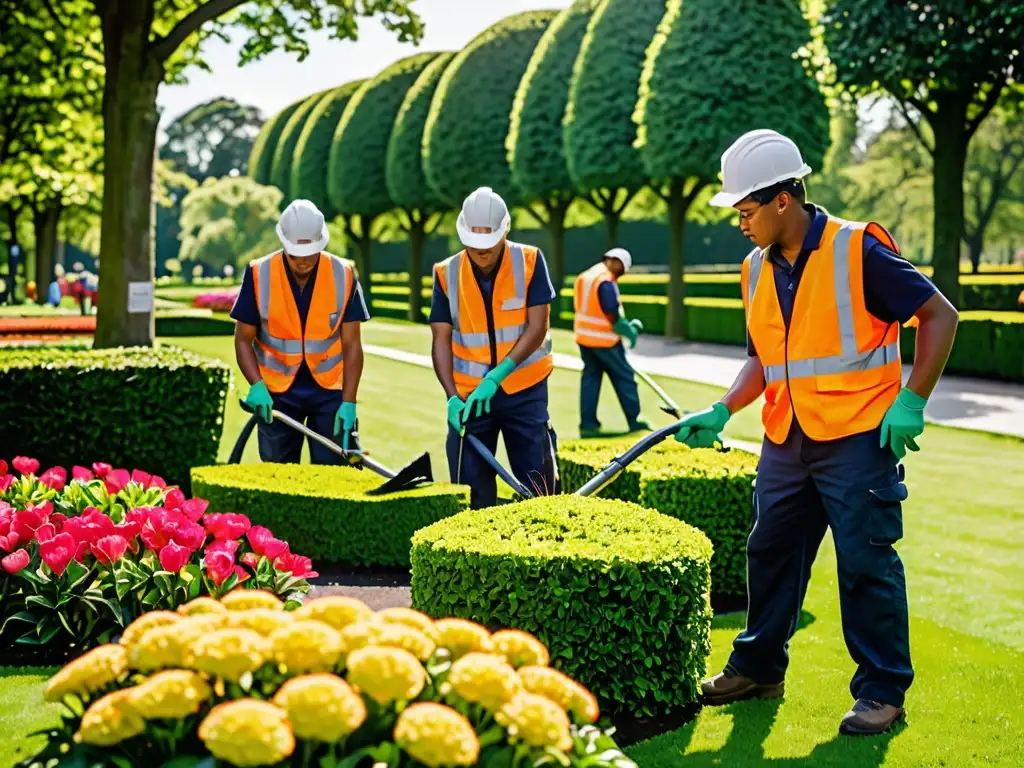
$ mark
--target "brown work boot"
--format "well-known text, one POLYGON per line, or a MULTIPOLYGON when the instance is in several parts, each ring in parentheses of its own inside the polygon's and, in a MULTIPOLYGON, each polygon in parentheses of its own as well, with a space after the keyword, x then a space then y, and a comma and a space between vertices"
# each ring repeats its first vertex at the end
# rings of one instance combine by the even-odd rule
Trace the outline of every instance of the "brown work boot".
POLYGON ((865 699, 858 699, 850 710, 844 715, 839 730, 841 734, 852 735, 875 735, 887 732, 893 724, 903 718, 905 712, 902 708, 865 699))
POLYGON ((747 699, 758 698, 773 698, 782 696, 784 692, 784 683, 761 684, 728 669, 702 682, 701 691, 701 698, 704 704, 711 706, 716 706, 747 699))

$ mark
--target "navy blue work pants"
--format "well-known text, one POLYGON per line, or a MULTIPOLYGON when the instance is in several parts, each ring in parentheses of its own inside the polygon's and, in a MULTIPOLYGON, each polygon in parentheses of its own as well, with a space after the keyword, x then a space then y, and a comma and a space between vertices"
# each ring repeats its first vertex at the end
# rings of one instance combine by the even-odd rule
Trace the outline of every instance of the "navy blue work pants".
MULTIPOLYGON (((560 492, 556 457, 557 439, 549 420, 547 385, 546 381, 511 396, 500 389, 492 399, 490 413, 468 419, 465 431, 474 435, 494 454, 497 450, 499 434, 503 437, 511 472, 525 487, 538 495, 550 495, 560 492)), ((451 481, 471 488, 471 508, 476 509, 494 506, 497 502, 497 485, 495 471, 459 433, 449 425, 446 446, 451 481)))
MULTIPOLYGON (((303 441, 308 439, 311 463, 321 465, 339 465, 343 463, 340 457, 316 441, 311 440, 287 424, 276 420, 269 424, 259 420, 258 425, 258 443, 261 462, 300 464, 303 441)), ((340 391, 336 399, 327 399, 301 406, 275 400, 275 408, 323 436, 340 443, 333 433, 335 415, 342 402, 340 391)))
POLYGON ((625 349, 621 341, 611 348, 602 348, 579 346, 581 356, 584 366, 581 378, 580 399, 580 430, 596 430, 600 428, 597 412, 603 375, 607 373, 630 427, 634 426, 638 421, 641 408, 637 385, 634 371, 626 357, 625 349))
POLYGON ((904 567, 893 546, 903 536, 902 501, 907 497, 903 468, 888 447, 879 448, 879 429, 836 441, 817 442, 807 438, 795 424, 782 446, 765 439, 756 478, 754 497, 754 524, 747 543, 748 614, 746 628, 737 636, 728 667, 765 685, 782 681, 789 663, 788 644, 796 630, 813 563, 827 527, 831 529, 836 549, 842 629, 847 648, 857 667, 850 686, 851 695, 901 707, 914 676, 910 657, 907 592, 904 567))

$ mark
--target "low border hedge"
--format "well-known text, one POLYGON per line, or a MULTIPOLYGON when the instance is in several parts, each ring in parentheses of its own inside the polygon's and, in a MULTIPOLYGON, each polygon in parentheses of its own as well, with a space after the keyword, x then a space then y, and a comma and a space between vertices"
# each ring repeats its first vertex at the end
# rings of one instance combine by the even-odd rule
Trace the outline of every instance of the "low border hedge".
POLYGON ((412 538, 412 606, 435 617, 453 615, 489 626, 516 628, 533 633, 549 647, 552 665, 583 683, 595 694, 605 714, 641 716, 665 714, 695 701, 710 649, 711 606, 709 601, 711 544, 706 535, 692 526, 636 504, 605 499, 558 495, 497 507, 464 512, 418 531, 412 538))
POLYGON ((211 510, 219 512, 242 512, 255 524, 268 527, 316 562, 356 566, 409 567, 410 538, 420 528, 460 512, 469 507, 469 489, 463 486, 436 484, 385 496, 369 496, 366 492, 380 485, 385 480, 370 471, 335 466, 262 464, 249 465, 223 465, 195 467, 192 472, 193 494, 209 501, 211 510))
POLYGON ((0 397, 0 443, 5 453, 36 457, 44 467, 85 465, 100 461, 128 468, 140 467, 188 490, 190 467, 215 462, 222 434, 225 403, 232 373, 228 364, 168 345, 157 348, 124 348, 96 350, 71 346, 41 347, 0 348, 0 392, 8 394, 0 397))
MULTIPOLYGON (((731 605, 746 599, 746 541, 753 523, 752 495, 758 460, 755 454, 733 449, 726 453, 708 449, 690 449, 672 440, 660 444, 634 462, 611 484, 601 492, 601 496, 635 503, 681 520, 703 531, 713 543, 714 553, 711 562, 711 600, 731 605)), ((559 444, 558 457, 563 487, 568 494, 574 492, 616 456, 635 443, 635 439, 626 437, 563 441, 559 444)))

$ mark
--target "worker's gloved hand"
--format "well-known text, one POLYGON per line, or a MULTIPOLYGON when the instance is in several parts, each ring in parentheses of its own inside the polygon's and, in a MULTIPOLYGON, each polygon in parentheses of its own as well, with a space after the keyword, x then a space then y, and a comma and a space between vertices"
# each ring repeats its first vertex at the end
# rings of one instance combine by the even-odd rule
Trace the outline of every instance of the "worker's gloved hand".
POLYGON ((261 380, 252 385, 244 401, 246 405, 250 406, 263 421, 269 424, 272 420, 272 416, 273 400, 264 382, 261 380))
POLYGON ((461 420, 466 404, 458 395, 454 395, 447 401, 447 421, 455 430, 461 433, 462 429, 462 425, 461 420))
POLYGON ((628 321, 625 317, 620 317, 615 323, 613 327, 616 333, 629 340, 631 349, 635 346, 639 332, 632 322, 628 321))
POLYGON ((675 435, 675 439, 691 448, 713 448, 716 442, 721 442, 720 434, 725 427, 731 417, 729 410, 723 403, 719 402, 709 408, 687 416, 678 422, 679 429, 675 435))
POLYGON ((633 319, 629 321, 630 325, 636 330, 637 334, 643 332, 644 327, 642 322, 638 319, 633 319))
POLYGON ((501 383, 512 371, 515 367, 515 362, 509 358, 505 358, 501 363, 488 373, 467 399, 461 418, 463 425, 472 415, 475 406, 477 416, 490 412, 490 401, 499 389, 501 383))
POLYGON ((356 403, 345 401, 339 408, 336 413, 334 423, 334 435, 343 434, 342 449, 348 451, 350 434, 356 423, 356 403))
POLYGON ((884 447, 887 442, 898 459, 904 458, 908 449, 915 452, 920 450, 914 439, 924 432, 924 410, 927 400, 921 397, 905 386, 883 418, 880 437, 880 447, 884 447))

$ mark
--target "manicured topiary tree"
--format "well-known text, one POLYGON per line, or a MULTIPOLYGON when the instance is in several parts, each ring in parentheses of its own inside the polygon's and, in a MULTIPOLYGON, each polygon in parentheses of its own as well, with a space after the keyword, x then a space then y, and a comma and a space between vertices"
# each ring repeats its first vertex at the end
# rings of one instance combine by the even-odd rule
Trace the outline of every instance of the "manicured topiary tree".
POLYGON ((330 201, 327 189, 327 171, 331 146, 334 134, 345 108, 352 96, 366 80, 355 80, 331 90, 317 104, 309 114, 295 147, 293 155, 291 189, 293 198, 308 199, 318 206, 328 220, 332 220, 337 214, 330 201))
POLYGON ((569 173, 575 183, 604 214, 611 246, 616 244, 620 217, 632 198, 647 182, 647 175, 634 144, 636 127, 632 120, 647 49, 665 12, 665 0, 601 0, 592 17, 575 63, 564 121, 563 135, 569 173))
POLYGON ((409 289, 408 320, 415 322, 422 322, 422 253, 426 236, 433 233, 451 206, 439 197, 427 183, 423 169, 422 150, 423 135, 432 99, 443 73, 454 57, 455 53, 443 53, 436 56, 424 69, 404 97, 393 126, 387 150, 385 177, 389 194, 394 203, 405 212, 409 243, 409 289))
POLYGON ((271 184, 271 175, 273 160, 279 138, 287 122, 305 100, 305 97, 289 105, 265 122, 260 131, 253 145, 248 164, 248 175, 259 184, 266 185, 271 184))
POLYGON ((738 136, 752 129, 772 128, 795 140, 810 167, 820 169, 829 138, 829 109, 813 75, 795 54, 810 41, 810 27, 797 4, 768 5, 754 0, 739 0, 726 6, 714 0, 670 0, 645 64, 634 121, 639 129, 636 143, 653 186, 661 193, 669 207, 670 238, 667 336, 685 338, 683 233, 687 211, 704 186, 718 178, 721 154, 738 136), (750 77, 753 51, 757 71, 772 73, 770 85, 750 77))
POLYGON ((512 205, 519 203, 521 192, 513 184, 505 147, 510 115, 518 86, 541 36, 558 14, 554 11, 531 11, 511 16, 486 29, 457 54, 442 76, 432 101, 423 138, 424 167, 427 181, 439 197, 452 207, 460 206, 467 195, 479 186, 490 186, 512 205))
POLYGON ((317 105, 329 91, 322 91, 311 95, 300 104, 285 124, 274 148, 271 170, 270 183, 282 191, 282 209, 288 205, 294 197, 291 188, 294 151, 308 118, 317 105))
POLYGON ((548 262, 553 284, 561 288, 564 272, 564 238, 566 213, 576 194, 575 186, 569 174, 562 138, 562 121, 566 110, 573 67, 589 22, 600 0, 577 0, 552 22, 540 39, 517 91, 510 119, 510 129, 506 142, 507 155, 513 182, 521 191, 527 209, 548 231, 552 247, 548 262))
POLYGON ((333 207, 345 218, 348 234, 359 250, 359 269, 364 278, 364 289, 369 289, 371 266, 372 229, 375 219, 395 207, 388 190, 385 171, 388 145, 393 125, 406 93, 437 53, 422 53, 399 60, 362 85, 351 98, 336 128, 330 151, 327 181, 328 191, 333 207))

